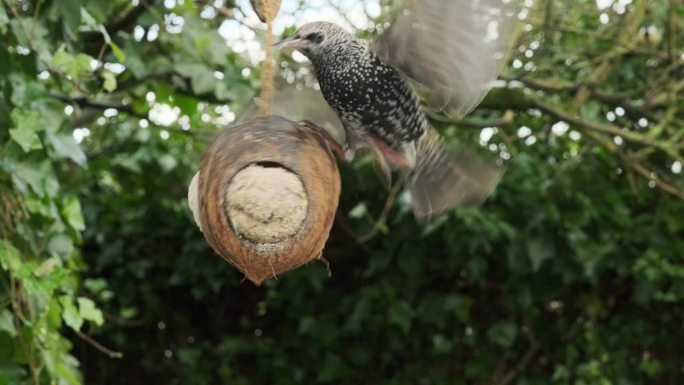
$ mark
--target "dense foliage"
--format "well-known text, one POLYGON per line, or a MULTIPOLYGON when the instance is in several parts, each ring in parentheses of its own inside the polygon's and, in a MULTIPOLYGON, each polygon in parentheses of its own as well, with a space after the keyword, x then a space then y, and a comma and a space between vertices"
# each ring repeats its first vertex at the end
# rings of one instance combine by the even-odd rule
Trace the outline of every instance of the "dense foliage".
MULTIPOLYGON (((326 252, 332 273, 330 277, 324 264, 311 264, 255 288, 211 251, 194 224, 185 199, 187 185, 211 136, 231 121, 259 86, 259 66, 243 49, 254 42, 226 44, 225 35, 262 33, 246 2, 169 0, 3 0, 0 6, 0 384, 266 384, 332 383, 395 384, 599 384, 603 385, 680 384, 684 382, 684 186, 684 7, 679 1, 539 1, 529 6, 503 81, 473 114, 460 121, 431 113, 435 126, 455 144, 479 146, 509 161, 508 170, 494 196, 481 208, 457 209, 428 224, 415 223, 403 195, 385 189, 368 159, 341 166, 343 189, 339 212, 326 252)), ((281 67, 294 75, 302 64, 283 57, 281 67)))

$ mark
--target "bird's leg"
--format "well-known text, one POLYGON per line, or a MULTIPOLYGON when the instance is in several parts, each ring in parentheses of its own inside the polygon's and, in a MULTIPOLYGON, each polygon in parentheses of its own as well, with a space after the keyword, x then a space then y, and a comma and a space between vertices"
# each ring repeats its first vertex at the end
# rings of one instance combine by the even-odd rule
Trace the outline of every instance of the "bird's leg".
POLYGON ((340 145, 334 137, 325 129, 319 126, 318 126, 307 120, 299 121, 299 124, 308 127, 317 132, 318 132, 327 144, 330 150, 334 152, 340 159, 346 159, 346 152, 342 145, 340 145))
POLYGON ((324 139, 327 143, 330 149, 331 150, 336 154, 338 158, 347 160, 346 159, 346 153, 344 147, 337 142, 327 131, 323 130, 325 132, 322 135, 324 139))
POLYGON ((384 142, 383 140, 379 138, 374 135, 369 135, 369 136, 373 143, 375 148, 382 154, 384 158, 389 164, 398 168, 411 168, 411 167, 408 161, 404 156, 384 142))

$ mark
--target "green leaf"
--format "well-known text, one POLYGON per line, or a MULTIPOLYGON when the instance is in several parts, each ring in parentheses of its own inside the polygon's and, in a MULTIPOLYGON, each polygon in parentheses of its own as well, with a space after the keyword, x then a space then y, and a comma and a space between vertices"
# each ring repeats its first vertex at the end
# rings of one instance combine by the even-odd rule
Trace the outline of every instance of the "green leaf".
POLYGON ((408 333, 411 325, 411 321, 414 315, 414 311, 409 304, 403 301, 394 301, 389 308, 388 313, 389 322, 392 324, 397 325, 404 333, 408 333))
POLYGON ((76 376, 72 370, 72 369, 62 363, 58 363, 57 366, 57 371, 60 375, 62 378, 66 379, 69 384, 76 385, 81 385, 81 383, 76 376))
POLYGON ((43 123, 40 114, 35 111, 30 111, 19 109, 14 109, 10 115, 15 127, 9 130, 11 138, 20 145, 24 152, 28 152, 32 150, 43 148, 37 133, 43 129, 43 123))
POLYGON ((33 273, 38 277, 43 277, 51 274, 55 267, 59 265, 61 261, 57 258, 53 257, 43 261, 33 273))
POLYGON ((72 135, 65 133, 56 133, 58 134, 48 133, 45 137, 58 155, 63 158, 67 158, 72 160, 80 166, 85 166, 86 162, 86 156, 79 144, 75 140, 72 135))
POLYGON ((55 175, 54 169, 50 160, 44 157, 40 157, 36 156, 17 163, 13 163, 13 173, 12 175, 14 183, 20 191, 27 191, 27 185, 31 187, 35 193, 42 197, 56 195, 59 189, 59 183, 55 175))
POLYGON ((47 251, 62 258, 67 258, 73 254, 74 250, 74 242, 72 238, 68 235, 64 233, 58 233, 51 237, 47 245, 47 251))
POLYGON ((107 288, 107 281, 101 278, 93 279, 95 278, 90 278, 83 281, 83 285, 91 292, 95 294, 99 293, 103 291, 107 288))
POLYGON ((97 308, 95 304, 91 299, 84 297, 80 297, 77 299, 79 307, 79 313, 82 318, 93 322, 100 327, 104 322, 102 312, 97 308))
POLYGON ((124 44, 124 48, 126 61, 125 64, 129 72, 132 73, 135 78, 140 79, 145 77, 151 72, 152 68, 148 67, 148 63, 145 62, 142 57, 143 56, 140 45, 135 42, 131 40, 127 40, 124 44))
POLYGON ((79 311, 74 304, 72 298, 66 295, 60 296, 60 303, 62 306, 62 317, 66 324, 74 330, 79 331, 84 321, 79 311))
POLYGON ((180 108, 182 114, 190 116, 194 115, 197 111, 198 107, 198 101, 196 98, 179 94, 174 94, 173 97, 176 106, 180 108))
POLYGON ((26 378, 26 370, 19 365, 14 363, 5 363, 0 365, 0 385, 14 385, 22 383, 22 380, 26 378), (2 382, 4 379, 5 383, 2 382))
POLYGON ((60 0, 59 2, 55 2, 55 6, 59 9, 64 23, 68 27, 69 34, 72 39, 76 39, 79 26, 81 22, 81 5, 79 0, 60 0))
POLYGON ((354 219, 358 219, 362 218, 367 214, 368 210, 367 206, 365 202, 360 202, 351 210, 350 211, 348 215, 349 217, 354 219))
POLYGON ((116 1, 88 1, 83 5, 87 6, 87 9, 90 13, 85 12, 90 20, 87 22, 91 23, 102 22, 106 21, 110 16, 111 18, 113 12, 117 10, 120 3, 116 1))
POLYGON ((517 337, 518 333, 518 328, 516 324, 511 322, 504 322, 496 324, 487 331, 487 335, 488 339, 497 345, 503 348, 508 349, 512 347, 517 337))
POLYGON ((57 298, 53 298, 50 302, 47 309, 45 317, 48 326, 54 329, 58 329, 62 326, 61 307, 57 298))
POLYGON ((126 60, 126 56, 119 46, 115 43, 110 41, 108 44, 112 50, 112 52, 115 57, 118 61, 119 63, 124 64, 126 60))
POLYGON ((91 72, 91 63, 93 59, 91 56, 80 53, 74 56, 62 50, 56 52, 51 59, 52 64, 66 74, 75 79, 77 79, 91 72))
POLYGON ((552 244, 543 239, 536 238, 532 238, 527 240, 527 248, 529 256, 533 271, 537 272, 545 260, 552 258, 554 254, 554 249, 552 244))
POLYGON ((15 337, 16 335, 16 331, 14 323, 14 318, 11 312, 6 309, 2 309, 4 310, 0 310, 0 332, 7 332, 10 336, 15 337))
POLYGON ((202 94, 214 91, 218 82, 210 68, 201 63, 181 63, 176 66, 176 71, 182 75, 190 78, 193 92, 197 94, 202 94))
POLYGON ((15 350, 15 346, 13 337, 7 333, 0 331, 0 363, 9 362, 12 358, 14 354, 15 350))
POLYGON ((40 149, 42 145, 38 136, 36 132, 26 128, 21 129, 10 129, 9 131, 11 136, 13 140, 19 144, 25 152, 28 152, 35 149, 40 149))
POLYGON ((82 213, 80 202, 77 197, 73 196, 69 196, 66 201, 62 209, 62 214, 74 230, 80 231, 85 230, 85 224, 84 219, 82 213))
POLYGON ((115 74, 109 71, 104 71, 102 74, 103 80, 104 78, 103 89, 106 91, 111 93, 112 92, 117 89, 117 82, 115 74))
POLYGON ((9 22, 9 19, 5 11, 5 7, 3 6, 1 7, 0 8, 0 33, 4 34, 7 30, 7 26, 9 22))
POLYGON ((22 264, 22 263, 19 251, 8 241, 0 239, 0 265, 4 270, 9 271, 16 271, 22 264))
POLYGON ((435 335, 432 339, 434 352, 438 354, 443 354, 452 353, 454 346, 453 342, 447 339, 442 335, 435 335))
POLYGON ((177 159, 173 156, 169 154, 164 154, 158 158, 158 162, 163 171, 167 173, 171 171, 176 167, 178 163, 177 159))
POLYGON ((453 311, 456 315, 459 320, 465 322, 470 318, 470 313, 473 302, 472 298, 455 294, 446 297, 443 305, 445 310, 453 311))

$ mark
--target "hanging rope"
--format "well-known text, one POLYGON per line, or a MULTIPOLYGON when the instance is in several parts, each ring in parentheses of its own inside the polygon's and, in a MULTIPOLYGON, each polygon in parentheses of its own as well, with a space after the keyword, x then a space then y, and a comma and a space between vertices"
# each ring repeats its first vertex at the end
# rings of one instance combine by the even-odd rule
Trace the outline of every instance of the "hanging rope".
POLYGON ((266 29, 264 38, 265 50, 265 59, 262 64, 261 75, 261 94, 260 96, 262 115, 272 115, 272 109, 274 88, 275 62, 273 56, 273 32, 272 23, 277 14, 280 7, 281 0, 251 0, 252 5, 259 18, 266 23, 266 29))

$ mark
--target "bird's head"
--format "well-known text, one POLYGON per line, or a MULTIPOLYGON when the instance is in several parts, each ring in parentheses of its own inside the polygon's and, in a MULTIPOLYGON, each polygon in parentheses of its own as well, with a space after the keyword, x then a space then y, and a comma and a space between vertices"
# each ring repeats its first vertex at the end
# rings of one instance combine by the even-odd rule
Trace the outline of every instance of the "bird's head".
POLYGON ((338 48, 343 48, 347 42, 355 40, 352 35, 333 23, 325 22, 315 22, 302 25, 293 35, 282 40, 273 46, 277 48, 289 48, 298 50, 308 58, 313 61, 338 48))

